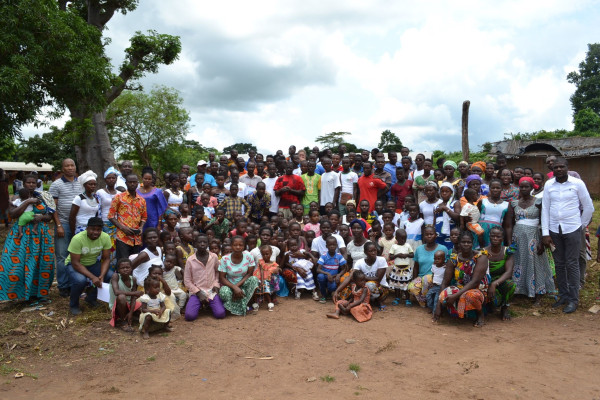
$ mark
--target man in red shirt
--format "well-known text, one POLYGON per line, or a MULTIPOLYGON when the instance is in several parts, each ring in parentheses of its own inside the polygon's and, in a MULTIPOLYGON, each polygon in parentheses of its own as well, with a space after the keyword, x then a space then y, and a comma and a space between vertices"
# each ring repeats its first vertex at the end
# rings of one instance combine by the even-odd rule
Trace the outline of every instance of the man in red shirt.
POLYGON ((297 203, 299 204, 305 193, 305 186, 301 177, 293 174, 294 166, 292 162, 286 162, 285 167, 285 174, 277 179, 273 189, 276 195, 280 198, 279 205, 279 209, 283 212, 284 218, 289 219, 294 218, 290 208, 291 205, 297 203))
POLYGON ((358 179, 359 201, 366 200, 369 202, 369 213, 374 210, 375 205, 380 189, 384 194, 387 189, 386 183, 372 175, 372 162, 365 162, 363 165, 363 176, 358 179))

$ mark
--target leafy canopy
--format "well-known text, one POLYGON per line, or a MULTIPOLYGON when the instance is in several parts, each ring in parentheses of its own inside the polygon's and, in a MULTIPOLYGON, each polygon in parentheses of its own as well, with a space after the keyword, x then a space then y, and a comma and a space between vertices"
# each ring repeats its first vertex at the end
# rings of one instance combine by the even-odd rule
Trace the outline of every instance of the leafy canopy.
POLYGON ((229 154, 232 150, 236 150, 239 154, 248 154, 250 150, 257 151, 257 150, 256 146, 250 143, 237 143, 233 144, 222 149, 224 154, 229 154))
POLYGON ((378 146, 381 152, 386 153, 392 151, 399 152, 403 146, 404 147, 399 137, 394 133, 389 130, 385 130, 381 133, 380 140, 378 146))
POLYGON ((567 76, 567 81, 575 85, 576 89, 570 98, 572 105, 574 119, 581 110, 588 108, 594 111, 596 114, 600 114, 600 44, 596 43, 594 44, 588 44, 588 51, 585 59, 579 65, 579 71, 570 72, 567 76))
POLYGON ((316 142, 321 144, 326 147, 331 149, 335 147, 336 148, 345 141, 344 136, 351 135, 351 132, 333 132, 319 136, 315 140, 316 142))

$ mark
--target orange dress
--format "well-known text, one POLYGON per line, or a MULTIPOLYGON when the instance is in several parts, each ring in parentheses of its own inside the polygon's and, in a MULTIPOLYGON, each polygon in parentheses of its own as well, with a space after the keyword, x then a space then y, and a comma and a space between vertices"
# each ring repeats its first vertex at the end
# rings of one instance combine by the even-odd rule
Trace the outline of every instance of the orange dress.
MULTIPOLYGON (((358 322, 365 322, 371 319, 372 315, 372 309, 370 303, 370 293, 369 289, 365 285, 362 289, 358 289, 354 283, 351 286, 351 292, 353 297, 353 301, 358 301, 362 296, 364 290, 367 293, 363 302, 360 304, 350 309, 350 312, 358 322)), ((339 304, 346 306, 352 302, 345 300, 340 300, 336 302, 336 310, 339 310, 339 304)))

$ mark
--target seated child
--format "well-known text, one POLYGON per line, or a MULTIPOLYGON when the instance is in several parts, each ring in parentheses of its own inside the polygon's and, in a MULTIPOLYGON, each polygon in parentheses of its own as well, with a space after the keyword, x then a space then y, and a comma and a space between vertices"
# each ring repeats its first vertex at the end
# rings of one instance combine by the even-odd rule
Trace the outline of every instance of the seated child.
POLYGON ((295 293, 295 299, 300 299, 301 295, 301 290, 312 291, 313 300, 318 301, 319 297, 316 288, 312 272, 313 265, 314 267, 315 258, 311 253, 299 248, 298 240, 291 238, 287 241, 288 250, 284 256, 283 263, 284 267, 291 270, 295 273, 296 282, 295 293))
POLYGON ((133 332, 132 325, 133 314, 140 309, 141 303, 137 301, 139 297, 143 295, 143 291, 137 291, 137 283, 135 277, 132 276, 132 268, 131 261, 127 258, 122 258, 116 263, 117 273, 113 274, 109 291, 110 296, 109 305, 112 315, 110 325, 113 326, 121 325, 122 329, 128 332, 133 332))
MULTIPOLYGON (((38 224, 34 219, 34 207, 30 204, 21 215, 18 220, 18 236, 20 239, 23 235, 23 227, 33 221, 32 233, 37 234, 37 230, 38 224)), ((19 199, 16 199, 13 203, 14 206, 17 207, 24 202, 30 198, 30 194, 29 190, 25 188, 21 188, 18 193, 19 195, 19 199)))
MULTIPOLYGON (((434 314, 438 306, 439 301, 438 301, 442 283, 444 278, 445 272, 446 255, 444 251, 439 250, 434 253, 434 262, 431 269, 432 275, 432 282, 428 292, 426 296, 427 302, 427 307, 431 309, 434 314)), ((434 322, 437 320, 434 316, 434 322)))
POLYGON ((326 314, 327 318, 339 319, 340 313, 347 315, 350 314, 359 322, 365 322, 371 319, 372 315, 372 309, 370 303, 370 291, 366 285, 367 279, 364 273, 358 270, 354 270, 352 274, 350 286, 352 295, 352 301, 346 300, 338 300, 337 291, 334 294, 334 302, 336 306, 335 312, 333 313, 326 314))
POLYGON ((145 294, 140 296, 139 300, 141 303, 141 313, 139 319, 140 324, 139 329, 143 336, 143 339, 149 339, 149 332, 155 330, 164 329, 168 331, 173 331, 168 325, 170 318, 170 310, 166 309, 165 302, 166 296, 160 292, 160 282, 151 278, 147 278, 144 282, 144 288, 145 294))
MULTIPOLYGON (((161 292, 165 294, 165 304, 168 310, 170 310, 170 319, 174 320, 178 319, 181 315, 180 308, 176 301, 176 299, 172 292, 170 287, 164 279, 162 265, 152 265, 149 269, 149 277, 159 282, 159 287, 161 292)), ((170 326, 170 321, 168 325, 170 326)))
POLYGON ((253 274, 259 281, 259 285, 255 293, 254 298, 253 306, 254 311, 258 311, 259 306, 258 301, 258 296, 263 296, 268 304, 268 310, 273 312, 274 306, 271 296, 273 294, 279 290, 278 280, 279 276, 279 265, 275 262, 270 262, 272 251, 271 246, 267 244, 263 244, 260 248, 260 250, 262 257, 258 262, 257 266, 254 270, 253 274))
POLYGON ((176 266, 177 262, 177 258, 173 255, 166 255, 163 264, 163 278, 171 290, 172 295, 174 295, 177 303, 181 310, 183 309, 186 303, 187 299, 187 295, 185 291, 181 289, 181 284, 183 277, 182 268, 176 266))
POLYGON ((213 230, 216 238, 222 240, 228 235, 230 228, 230 222, 225 216, 225 210, 222 208, 218 208, 215 212, 215 216, 206 224, 205 228, 205 232, 211 229, 213 230))
POLYGON ((339 280, 344 271, 340 271, 340 267, 346 265, 346 261, 338 249, 337 239, 330 235, 326 240, 326 247, 328 251, 319 257, 317 271, 318 272, 317 279, 321 295, 319 302, 323 304, 326 303, 327 296, 336 291, 339 280))
POLYGON ((388 271, 387 282, 389 287, 395 290, 395 299, 393 302, 394 305, 399 305, 403 297, 408 304, 410 304, 410 296, 407 290, 409 284, 412 279, 413 271, 410 258, 414 257, 414 252, 412 248, 407 242, 407 232, 403 229, 398 229, 395 236, 397 244, 392 245, 389 254, 389 261, 393 265, 388 271))
POLYGON ((480 247, 482 248, 485 246, 484 239, 484 229, 479 225, 481 202, 478 202, 478 194, 474 189, 468 188, 464 190, 464 196, 467 202, 462 208, 460 215, 460 221, 461 229, 465 230, 465 226, 469 231, 473 232, 477 235, 480 247), (466 222, 465 217, 471 217, 470 222, 466 222))

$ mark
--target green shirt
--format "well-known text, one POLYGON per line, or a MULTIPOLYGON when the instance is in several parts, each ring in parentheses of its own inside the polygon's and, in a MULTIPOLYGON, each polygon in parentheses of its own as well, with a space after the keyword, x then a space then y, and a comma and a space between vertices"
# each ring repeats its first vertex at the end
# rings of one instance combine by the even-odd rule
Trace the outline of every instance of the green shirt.
MULTIPOLYGON (((107 233, 102 232, 99 238, 95 240, 91 240, 87 235, 87 231, 84 230, 73 237, 68 247, 69 253, 77 254, 81 255, 80 261, 83 266, 91 266, 95 264, 102 251, 105 250, 111 249, 112 245, 110 237, 107 233)), ((71 262, 71 254, 69 254, 64 262, 66 264, 71 262)))

